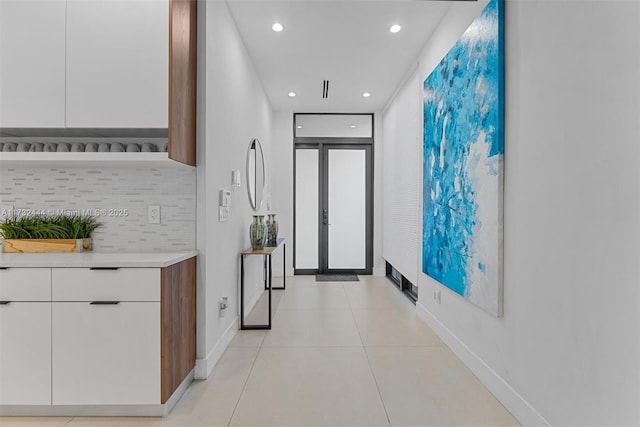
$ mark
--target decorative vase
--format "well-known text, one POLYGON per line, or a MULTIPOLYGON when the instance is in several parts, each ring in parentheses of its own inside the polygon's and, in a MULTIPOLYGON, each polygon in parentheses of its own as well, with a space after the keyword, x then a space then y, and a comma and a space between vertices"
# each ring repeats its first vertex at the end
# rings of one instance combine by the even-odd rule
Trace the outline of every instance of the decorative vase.
POLYGON ((263 215, 254 215, 253 217, 254 219, 250 226, 250 238, 253 251, 254 250, 263 250, 266 240, 268 231, 267 226, 263 221, 264 217, 263 215))
POLYGON ((268 214, 268 218, 266 222, 267 228, 268 229, 267 246, 273 247, 277 246, 278 223, 275 218, 275 214, 268 214))

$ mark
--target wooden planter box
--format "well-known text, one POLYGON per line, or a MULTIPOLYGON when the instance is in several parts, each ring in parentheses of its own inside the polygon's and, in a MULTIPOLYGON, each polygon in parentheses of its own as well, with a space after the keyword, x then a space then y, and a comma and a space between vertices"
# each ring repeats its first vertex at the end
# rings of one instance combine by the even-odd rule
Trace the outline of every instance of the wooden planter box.
POLYGON ((92 248, 92 241, 90 237, 83 239, 8 239, 4 240, 4 253, 70 253, 90 251, 92 248))

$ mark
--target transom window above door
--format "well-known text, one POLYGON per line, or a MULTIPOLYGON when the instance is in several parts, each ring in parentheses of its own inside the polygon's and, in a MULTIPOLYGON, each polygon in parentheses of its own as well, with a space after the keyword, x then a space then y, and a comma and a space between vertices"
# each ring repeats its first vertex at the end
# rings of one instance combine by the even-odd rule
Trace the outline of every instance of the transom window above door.
POLYGON ((373 138, 373 115, 369 114, 295 114, 294 119, 294 134, 296 138, 373 138))

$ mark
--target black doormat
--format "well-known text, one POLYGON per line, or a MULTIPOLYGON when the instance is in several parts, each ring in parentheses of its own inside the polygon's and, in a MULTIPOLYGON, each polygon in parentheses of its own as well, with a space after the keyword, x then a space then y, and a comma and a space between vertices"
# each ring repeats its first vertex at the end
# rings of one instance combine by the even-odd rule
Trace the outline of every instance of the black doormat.
POLYGON ((359 281, 358 275, 353 274, 316 274, 316 282, 333 282, 354 281, 359 281))

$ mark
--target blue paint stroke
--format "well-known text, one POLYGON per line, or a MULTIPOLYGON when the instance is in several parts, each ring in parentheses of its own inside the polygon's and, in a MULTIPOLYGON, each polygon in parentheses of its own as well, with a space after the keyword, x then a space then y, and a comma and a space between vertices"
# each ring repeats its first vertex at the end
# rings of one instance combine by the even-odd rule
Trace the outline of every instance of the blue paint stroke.
MULTIPOLYGON (((476 168, 477 159, 471 158, 469 154, 474 145, 484 138, 485 144, 489 144, 488 157, 504 155, 504 134, 503 127, 504 103, 503 4, 501 0, 491 0, 482 13, 473 23, 424 82, 424 172, 423 253, 422 266, 423 272, 463 296, 468 297, 470 285, 469 266, 475 235, 481 227, 477 215, 478 208, 477 181, 471 174, 476 168)), ((486 264, 473 264, 482 275, 486 272, 486 264)), ((494 169, 490 174, 498 174, 500 170, 494 169)))

